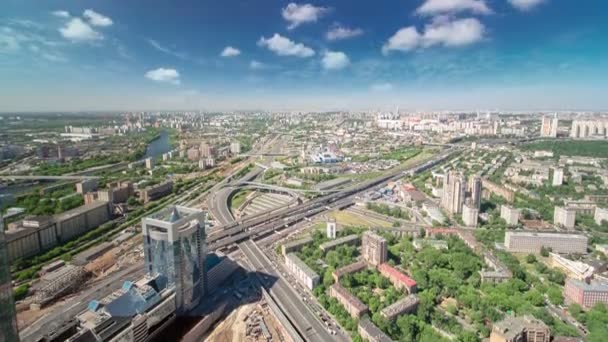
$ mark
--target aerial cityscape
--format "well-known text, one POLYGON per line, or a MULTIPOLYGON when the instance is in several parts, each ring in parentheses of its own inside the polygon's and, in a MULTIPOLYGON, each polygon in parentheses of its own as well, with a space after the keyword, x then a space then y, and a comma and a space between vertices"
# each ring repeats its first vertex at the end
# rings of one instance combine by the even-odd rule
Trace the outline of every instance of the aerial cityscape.
POLYGON ((61 1, 5 0, 0 12, 0 342, 288 341, 547 342, 608 341, 608 65, 608 3, 547 0, 389 0, 378 3, 341 0, 299 3, 287 1, 61 1))

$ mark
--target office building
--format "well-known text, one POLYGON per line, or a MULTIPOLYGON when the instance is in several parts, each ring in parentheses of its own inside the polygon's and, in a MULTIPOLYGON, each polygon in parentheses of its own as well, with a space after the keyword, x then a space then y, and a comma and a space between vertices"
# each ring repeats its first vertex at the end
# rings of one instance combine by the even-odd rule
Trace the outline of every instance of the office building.
POLYGON ((88 193, 89 192, 94 191, 97 189, 98 185, 97 179, 89 179, 76 183, 76 192, 82 194, 88 193))
POLYGON ((309 267, 299 258, 295 254, 291 253, 286 255, 285 259, 285 263, 286 267, 291 274, 303 285, 307 288, 311 290, 319 283, 319 275, 315 272, 309 267))
POLYGON ((559 122, 557 117, 543 116, 541 124, 541 131, 540 133, 541 137, 550 137, 554 138, 557 137, 557 131, 559 122))
POLYGON ((173 189, 173 181, 169 180, 160 184, 150 186, 144 189, 140 190, 140 199, 145 203, 152 201, 170 194, 173 189))
POLYGON ((338 283, 336 283, 329 287, 329 296, 337 299, 349 314, 354 318, 359 318, 364 314, 368 312, 368 307, 363 303, 359 299, 353 295, 345 288, 338 283))
POLYGON ((239 142, 232 142, 230 145, 230 153, 234 155, 240 154, 241 152, 241 146, 239 142))
POLYGON ((149 157, 145 159, 145 165, 148 170, 152 170, 154 168, 155 164, 155 162, 153 158, 149 157))
POLYGON ((409 277, 397 269, 393 267, 387 263, 383 263, 378 266, 378 270, 380 274, 389 279, 394 286, 398 289, 406 289, 408 293, 412 294, 416 292, 416 286, 417 284, 415 280, 409 277))
POLYGON ((602 225, 603 222, 608 222, 608 208, 603 208, 597 207, 595 210, 594 217, 595 224, 602 225))
POLYGON ((585 254, 587 251, 588 237, 578 234, 556 233, 546 233, 524 232, 507 231, 505 234, 505 246, 508 251, 512 252, 539 253, 542 247, 549 248, 556 253, 578 253, 585 254))
POLYGON ((387 335, 383 332, 374 324, 367 318, 359 320, 357 331, 364 341, 371 342, 392 342, 393 340, 387 335))
POLYGON ((555 168, 554 170, 552 182, 552 186, 560 186, 563 184, 564 176, 564 170, 561 168, 555 168))
POLYGON ((336 237, 336 225, 337 227, 336 221, 334 218, 330 218, 327 222, 326 227, 326 234, 327 238, 331 239, 335 239, 336 237))
POLYGON ((551 339, 550 329, 545 323, 531 316, 527 315, 526 316, 520 317, 507 316, 502 321, 494 323, 490 337, 490 342, 549 342, 551 339))
POLYGON ((381 310, 380 315, 385 319, 389 321, 393 321, 399 316, 406 314, 411 313, 415 311, 419 302, 418 298, 415 294, 411 294, 401 299, 381 310))
POLYGON ((2 217, 0 215, 0 334, 2 334, 0 341, 13 342, 19 342, 19 337, 16 319, 16 311, 13 296, 13 290, 11 280, 10 265, 4 233, 4 225, 2 217))
POLYGON ((375 266, 379 265, 386 262, 387 258, 387 244, 386 240, 382 237, 370 231, 363 232, 362 245, 362 255, 365 260, 369 263, 375 266))
POLYGON ((469 183, 469 188, 470 196, 473 206, 479 210, 481 205, 482 189, 482 181, 480 176, 479 175, 475 175, 470 178, 469 183))
POLYGON ((478 219, 479 209, 471 203, 468 203, 463 206, 462 213, 462 219, 466 227, 476 227, 478 222, 478 219))
POLYGON ((465 200, 467 184, 464 177, 461 173, 451 171, 446 174, 444 178, 442 200, 442 207, 451 214, 457 214, 462 212, 462 208, 465 200))
POLYGON ((201 210, 178 206, 170 206, 142 220, 142 231, 144 240, 145 266, 148 274, 157 278, 157 283, 162 287, 175 287, 177 311, 188 311, 197 305, 205 293, 206 283, 205 256, 206 256, 205 213, 201 210))
POLYGON ((358 245, 360 241, 359 237, 355 234, 345 236, 323 243, 318 247, 325 253, 338 247, 342 245, 350 245, 348 246, 358 245))
POLYGON ((568 229, 574 229, 575 225, 576 215, 576 211, 570 208, 566 207, 555 206, 554 211, 554 224, 561 227, 568 229))
POLYGON ((515 226, 517 225, 519 220, 520 212, 519 210, 511 206, 505 205, 501 205, 501 218, 505 220, 507 226, 515 226))

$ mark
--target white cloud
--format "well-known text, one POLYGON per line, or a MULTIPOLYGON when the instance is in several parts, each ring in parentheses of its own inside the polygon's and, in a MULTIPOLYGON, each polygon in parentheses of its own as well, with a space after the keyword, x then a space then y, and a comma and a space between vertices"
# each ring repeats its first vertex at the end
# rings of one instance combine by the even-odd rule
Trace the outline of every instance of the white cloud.
POLYGON ((332 27, 326 34, 326 39, 330 41, 342 40, 352 38, 359 36, 363 34, 363 30, 359 28, 354 28, 343 27, 338 25, 332 27))
POLYGON ((370 87, 372 91, 381 92, 385 92, 389 91, 393 89, 393 85, 391 83, 385 82, 386 83, 382 83, 372 84, 371 87, 370 87))
POLYGON ((282 11, 282 17, 291 24, 287 28, 291 30, 304 23, 315 22, 322 16, 330 11, 330 9, 323 7, 318 7, 311 4, 305 4, 299 5, 295 3, 289 3, 282 11))
POLYGON ((87 19, 91 25, 95 26, 99 26, 103 27, 110 26, 114 23, 113 22, 110 18, 98 13, 91 9, 86 9, 83 13, 83 17, 87 19))
POLYGON ((70 15, 68 11, 62 10, 59 10, 51 12, 52 15, 61 18, 70 18, 70 15))
POLYGON ((79 18, 72 18, 66 23, 64 27, 60 28, 59 30, 63 37, 67 39, 75 42, 90 41, 94 41, 103 39, 103 35, 96 31, 92 29, 89 25, 79 18))
POLYGON ((527 11, 530 10, 544 2, 544 0, 508 0, 508 1, 511 5, 519 10, 523 11, 527 11))
POLYGON ((163 67, 157 69, 146 72, 145 77, 153 81, 169 83, 177 85, 180 84, 180 78, 179 80, 180 75, 178 71, 174 69, 170 68, 161 68, 163 67))
POLYGON ((350 61, 348 57, 345 53, 337 51, 326 51, 323 57, 321 62, 324 69, 329 70, 337 70, 342 69, 349 65, 350 61))
POLYGON ((272 37, 268 38, 262 37, 259 40, 257 44, 260 46, 266 47, 280 56, 285 56, 310 57, 315 55, 315 51, 301 43, 296 43, 291 40, 276 33, 272 37))
POLYGON ((224 57, 233 57, 237 56, 241 54, 241 51, 238 49, 231 46, 226 46, 221 53, 221 56, 224 57))
POLYGON ((397 31, 385 44, 382 49, 383 54, 387 54, 391 51, 408 51, 420 48, 425 48, 437 45, 452 47, 469 45, 477 42, 483 39, 485 32, 485 26, 475 18, 468 18, 451 21, 443 17, 435 19, 431 24, 425 26, 425 30, 421 33, 413 26, 403 28, 397 31))
POLYGON ((261 62, 254 60, 252 60, 249 65, 250 69, 257 70, 259 70, 267 68, 267 65, 261 62))
POLYGON ((171 49, 164 46, 158 42, 154 40, 150 39, 147 39, 147 42, 154 48, 159 51, 164 53, 178 58, 184 60, 188 59, 188 55, 186 53, 175 51, 171 49))
POLYGON ((491 14, 492 10, 486 4, 485 0, 426 0, 415 12, 421 15, 427 15, 450 14, 467 11, 477 14, 491 14))

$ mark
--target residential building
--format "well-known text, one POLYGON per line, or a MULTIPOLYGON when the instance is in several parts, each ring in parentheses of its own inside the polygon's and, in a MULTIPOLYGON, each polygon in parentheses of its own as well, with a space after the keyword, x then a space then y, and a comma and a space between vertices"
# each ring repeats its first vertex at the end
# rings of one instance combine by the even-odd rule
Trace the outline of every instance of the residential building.
POLYGON ((505 220, 507 226, 516 226, 518 223, 520 215, 520 211, 517 209, 511 206, 505 205, 501 205, 501 218, 505 220))
POLYGON ((554 224, 561 227, 568 229, 574 229, 575 225, 576 215, 576 211, 566 207, 555 206, 554 213, 554 224))
POLYGON ((145 163, 146 169, 151 170, 154 168, 155 164, 155 160, 153 158, 149 157, 145 159, 145 163))
POLYGON ((332 273, 332 277, 334 278, 335 282, 339 282, 339 279, 344 275, 353 273, 358 272, 367 268, 368 264, 364 261, 358 261, 351 264, 342 267, 337 269, 333 272, 332 273))
POLYGON ((549 248, 556 253, 586 253, 588 240, 586 236, 579 234, 557 233, 516 232, 514 231, 507 231, 505 234, 505 246, 508 251, 512 252, 539 253, 542 247, 549 248))
POLYGON ((415 238, 412 243, 416 250, 420 250, 425 246, 429 246, 436 249, 441 250, 447 250, 448 246, 447 241, 443 240, 429 239, 423 239, 415 238))
POLYGON ((333 218, 331 218, 327 221, 326 226, 326 234, 327 238, 331 239, 335 239, 336 237, 336 225, 337 227, 336 220, 333 218))
POLYGON ((387 243, 385 239, 377 234, 370 231, 363 232, 362 243, 362 254, 364 259, 369 263, 375 266, 379 265, 387 261, 387 243))
POLYGON ((604 222, 608 222, 608 208, 604 208, 596 207, 594 215, 594 220, 596 224, 600 225, 604 222))
POLYGON ((479 210, 472 203, 468 203, 463 206, 462 213, 462 219, 464 223, 467 227, 476 227, 478 222, 478 218, 479 210))
POLYGON ((359 237, 355 234, 354 234, 342 237, 323 243, 318 247, 325 253, 338 247, 338 246, 345 245, 358 245, 360 240, 359 241, 359 237))
POLYGON ((419 302, 419 298, 414 294, 410 294, 385 308, 381 310, 380 315, 385 319, 389 321, 393 321, 399 316, 404 314, 411 313, 415 311, 419 302))
POLYGON ((608 137, 608 120, 592 119, 594 120, 573 120, 570 133, 570 137, 577 139, 581 139, 593 137, 608 137))
POLYGON ((393 340, 387 335, 383 332, 374 324, 367 318, 359 320, 357 332, 361 336, 364 341, 373 342, 392 342, 393 340))
POLYGON ((19 342, 19 337, 16 319, 16 311, 13 296, 13 289, 11 281, 10 264, 4 232, 4 225, 2 217, 0 215, 0 331, 2 335, 1 341, 12 342, 19 342))
POLYGON ((585 308, 591 308, 597 303, 601 303, 608 304, 608 284, 593 280, 588 283, 583 281, 571 278, 567 278, 564 288, 564 297, 568 303, 575 303, 585 308))
POLYGON ((157 278, 157 282, 160 287, 175 287, 177 311, 187 311, 198 305, 206 290, 206 272, 205 265, 206 249, 205 216, 203 210, 177 206, 170 206, 142 220, 142 231, 144 239, 145 267, 148 274, 157 278))
POLYGON ((467 185, 464 177, 462 174, 451 171, 444 176, 442 202, 441 200, 442 207, 452 214, 461 213, 463 204, 464 204, 466 192, 466 187, 467 185))
POLYGON ((567 276, 571 277, 571 278, 583 281, 588 281, 592 278, 595 271, 594 267, 585 263, 578 261, 570 260, 563 257, 555 253, 551 253, 551 265, 552 267, 560 269, 565 272, 567 276))
POLYGON ((490 342, 550 342, 551 338, 550 329, 545 323, 529 315, 521 317, 506 316, 502 321, 497 322, 493 325, 490 337, 490 342))
POLYGON ((564 176, 564 170, 561 168, 555 168, 554 171, 553 175, 552 184, 554 186, 560 186, 563 184, 564 176))
POLYGON ((94 191, 97 189, 98 185, 97 179, 87 179, 80 182, 76 183, 76 192, 82 194, 88 193, 89 192, 94 191))
POLYGON ((173 190, 173 181, 169 180, 164 182, 160 184, 150 186, 144 189, 140 190, 140 199, 145 203, 152 201, 170 194, 173 190))
POLYGON ((397 269, 391 266, 387 263, 383 263, 378 266, 378 271, 385 277, 389 279, 394 286, 398 289, 406 289, 408 293, 412 294, 416 292, 416 281, 406 275, 397 269))
POLYGON ((353 295, 345 288, 338 283, 336 283, 329 287, 329 296, 337 299, 349 314, 354 318, 359 318, 364 314, 368 312, 368 307, 363 303, 359 299, 353 295))
POLYGON ((301 250, 304 246, 312 243, 313 239, 309 236, 306 237, 301 239, 291 241, 282 245, 282 252, 283 256, 286 256, 287 254, 297 252, 301 250))
POLYGON ((491 194, 495 194, 495 195, 503 197, 507 202, 512 203, 515 198, 515 193, 511 190, 504 187, 496 184, 486 179, 482 179, 482 196, 485 198, 489 198, 491 194))
POLYGON ((233 142, 231 142, 230 147, 230 153, 234 155, 240 154, 241 152, 241 146, 239 142, 237 141, 233 142))
POLYGON ((315 272, 309 267, 299 258, 294 253, 286 254, 285 261, 286 267, 289 271, 300 283, 306 287, 311 290, 319 283, 319 275, 315 272))
POLYGON ((482 181, 480 176, 479 175, 475 175, 469 178, 469 190, 470 196, 472 203, 473 206, 479 210, 481 205, 482 189, 482 181))
POLYGON ((107 189, 102 189, 95 192, 89 192, 84 195, 84 200, 85 204, 89 204, 95 201, 106 201, 114 204, 121 203, 125 203, 130 197, 134 195, 134 190, 133 183, 129 181, 122 181, 120 182, 112 182, 107 184, 107 189))
POLYGON ((557 137, 557 130, 559 122, 557 117, 555 115, 553 118, 549 116, 543 116, 541 124, 541 131, 540 133, 541 137, 550 137, 554 138, 557 137))

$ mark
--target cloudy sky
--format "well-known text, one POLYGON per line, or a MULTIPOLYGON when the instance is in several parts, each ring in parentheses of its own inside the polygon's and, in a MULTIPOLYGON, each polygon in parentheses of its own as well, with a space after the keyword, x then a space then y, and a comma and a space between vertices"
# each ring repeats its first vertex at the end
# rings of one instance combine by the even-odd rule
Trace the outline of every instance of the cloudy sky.
POLYGON ((383 109, 397 107, 409 109, 532 109, 608 109, 608 1, 536 0, 412 0, 291 2, 287 1, 183 0, 111 1, 2 0, 0 7, 0 111, 183 109, 259 109, 282 110, 383 109))

